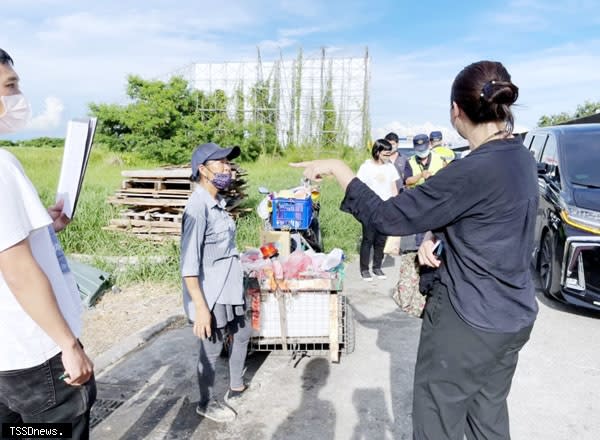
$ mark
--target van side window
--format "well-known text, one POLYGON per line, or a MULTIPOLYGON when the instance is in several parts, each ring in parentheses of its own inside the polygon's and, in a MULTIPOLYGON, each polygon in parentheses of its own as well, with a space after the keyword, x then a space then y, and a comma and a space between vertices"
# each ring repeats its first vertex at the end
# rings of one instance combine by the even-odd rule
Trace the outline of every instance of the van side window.
POLYGON ((541 156, 541 162, 548 165, 548 171, 547 176, 553 179, 558 183, 560 182, 559 175, 559 164, 558 159, 557 144, 556 139, 552 136, 548 136, 545 147, 541 156))
POLYGON ((544 147, 546 143, 548 136, 545 134, 535 134, 533 138, 530 149, 536 161, 540 162, 540 154, 544 147))

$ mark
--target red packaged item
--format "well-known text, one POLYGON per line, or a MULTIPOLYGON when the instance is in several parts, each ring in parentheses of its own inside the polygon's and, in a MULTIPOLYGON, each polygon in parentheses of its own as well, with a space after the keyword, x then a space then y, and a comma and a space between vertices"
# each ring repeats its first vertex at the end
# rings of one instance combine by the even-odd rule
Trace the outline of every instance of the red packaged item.
POLYGON ((247 291, 248 296, 250 296, 251 300, 251 325, 254 330, 259 331, 260 329, 260 319, 261 297, 261 292, 260 288, 250 287, 247 291))

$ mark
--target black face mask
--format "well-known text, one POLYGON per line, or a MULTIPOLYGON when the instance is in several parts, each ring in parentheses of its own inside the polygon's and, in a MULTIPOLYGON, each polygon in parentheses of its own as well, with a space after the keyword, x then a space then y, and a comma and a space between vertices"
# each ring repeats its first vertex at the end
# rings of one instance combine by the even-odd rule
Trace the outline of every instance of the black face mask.
POLYGON ((233 180, 232 177, 231 172, 227 173, 216 173, 210 170, 209 170, 213 176, 213 178, 209 180, 216 188, 220 190, 224 190, 228 188, 233 180))

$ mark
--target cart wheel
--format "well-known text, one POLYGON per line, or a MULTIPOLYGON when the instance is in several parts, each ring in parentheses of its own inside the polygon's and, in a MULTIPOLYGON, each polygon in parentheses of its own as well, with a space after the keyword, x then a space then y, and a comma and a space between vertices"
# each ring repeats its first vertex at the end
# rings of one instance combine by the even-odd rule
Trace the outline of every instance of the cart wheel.
POLYGON ((347 298, 344 296, 340 296, 342 314, 341 318, 342 324, 341 328, 342 330, 343 352, 347 354, 353 353, 355 349, 355 323, 353 314, 353 310, 349 304, 347 298))

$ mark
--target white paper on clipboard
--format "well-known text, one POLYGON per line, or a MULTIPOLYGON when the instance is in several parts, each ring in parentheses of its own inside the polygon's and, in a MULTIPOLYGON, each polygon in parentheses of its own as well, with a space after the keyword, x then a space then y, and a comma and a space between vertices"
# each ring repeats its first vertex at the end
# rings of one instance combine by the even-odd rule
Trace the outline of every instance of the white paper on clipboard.
POLYGON ((68 121, 60 176, 57 191, 56 200, 64 200, 63 214, 72 219, 74 215, 83 181, 92 146, 97 120, 97 118, 82 118, 68 121))

